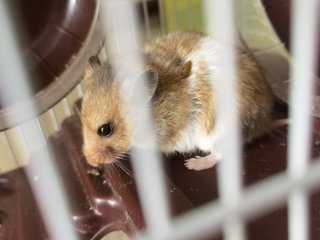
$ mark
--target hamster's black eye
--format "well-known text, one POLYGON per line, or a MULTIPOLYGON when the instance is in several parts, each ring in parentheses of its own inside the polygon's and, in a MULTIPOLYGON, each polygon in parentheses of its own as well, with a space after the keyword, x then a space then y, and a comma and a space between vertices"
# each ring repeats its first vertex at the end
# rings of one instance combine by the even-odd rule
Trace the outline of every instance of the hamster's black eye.
POLYGON ((104 124, 99 127, 97 131, 98 135, 101 137, 108 137, 112 134, 113 128, 112 130, 112 126, 109 122, 108 124, 104 124))

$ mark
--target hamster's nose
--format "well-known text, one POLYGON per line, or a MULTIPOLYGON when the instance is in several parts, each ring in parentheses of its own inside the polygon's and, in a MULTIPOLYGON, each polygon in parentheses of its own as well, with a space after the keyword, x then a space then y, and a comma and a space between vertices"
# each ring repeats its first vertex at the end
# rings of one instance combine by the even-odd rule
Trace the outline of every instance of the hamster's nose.
POLYGON ((83 150, 84 155, 88 164, 94 167, 110 162, 109 156, 108 155, 104 148, 88 144, 86 145, 84 145, 83 150))

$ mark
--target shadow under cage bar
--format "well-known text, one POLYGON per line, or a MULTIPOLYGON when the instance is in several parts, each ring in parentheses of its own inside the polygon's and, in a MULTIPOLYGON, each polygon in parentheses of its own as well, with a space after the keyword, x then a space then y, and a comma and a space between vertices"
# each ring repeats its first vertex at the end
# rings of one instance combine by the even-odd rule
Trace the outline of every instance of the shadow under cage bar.
MULTIPOLYGON (((47 230, 49 235, 50 239, 58 240, 63 239, 74 240, 78 239, 73 229, 70 212, 67 206, 67 201, 63 192, 63 189, 51 160, 53 159, 48 149, 40 127, 36 119, 29 122, 27 128, 22 127, 21 130, 28 148, 31 157, 30 161, 25 169, 30 184, 32 188, 47 230)), ((9 16, 7 7, 4 1, 0 1, 0 21, 1 25, 0 30, 0 50, 1 54, 0 59, 1 74, 0 89, 0 101, 4 103, 12 99, 22 99, 31 102, 20 112, 14 117, 25 118, 25 116, 36 116, 36 107, 32 102, 32 96, 27 79, 28 78, 20 56, 17 44, 9 16)), ((11 121, 16 120, 9 117, 5 121, 11 121)))
MULTIPOLYGON (((310 158, 311 128, 311 107, 313 91, 314 77, 316 62, 316 56, 315 58, 318 31, 317 27, 319 7, 319 1, 314 0, 306 1, 294 0, 292 4, 291 14, 292 18, 292 32, 291 37, 292 43, 292 61, 291 72, 290 105, 289 117, 292 121, 289 127, 288 164, 288 174, 293 180, 303 178, 307 172, 310 158)), ((304 189, 298 188, 292 190, 289 195, 288 203, 289 237, 290 240, 304 240, 309 239, 309 205, 308 192, 304 189)))

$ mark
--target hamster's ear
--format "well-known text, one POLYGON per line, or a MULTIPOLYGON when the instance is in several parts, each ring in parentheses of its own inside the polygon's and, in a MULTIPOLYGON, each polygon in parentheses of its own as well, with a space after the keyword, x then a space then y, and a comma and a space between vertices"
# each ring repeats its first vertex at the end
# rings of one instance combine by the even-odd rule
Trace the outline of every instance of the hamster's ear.
POLYGON ((101 62, 98 56, 93 56, 91 57, 90 57, 88 61, 91 67, 98 66, 102 65, 101 64, 101 62))
POLYGON ((157 88, 159 80, 158 78, 158 74, 155 72, 150 70, 146 70, 142 75, 141 77, 146 81, 147 92, 148 96, 148 101, 150 101, 154 95, 155 92, 157 88))
POLYGON ((191 61, 186 62, 183 67, 183 74, 185 77, 189 77, 191 74, 192 65, 192 61, 190 60, 191 61))
POLYGON ((98 57, 97 56, 93 56, 89 58, 88 63, 85 69, 84 74, 84 79, 83 79, 85 87, 86 88, 91 84, 93 76, 94 70, 96 67, 101 65, 101 63, 98 57))

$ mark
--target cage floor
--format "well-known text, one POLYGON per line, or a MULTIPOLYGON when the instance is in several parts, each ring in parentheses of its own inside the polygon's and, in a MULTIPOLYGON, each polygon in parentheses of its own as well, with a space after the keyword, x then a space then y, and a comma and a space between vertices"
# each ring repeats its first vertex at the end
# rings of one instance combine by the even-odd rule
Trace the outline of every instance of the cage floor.
MULTIPOLYGON (((55 162, 65 186, 75 228, 81 239, 100 240, 107 234, 116 230, 120 230, 130 235, 144 228, 144 223, 140 205, 129 160, 125 162, 129 173, 113 167, 97 168, 92 168, 87 165, 81 153, 82 140, 80 119, 75 114, 64 121, 61 131, 50 137, 49 143, 53 150, 55 162)), ((46 231, 29 184, 23 169, 18 169, 0 176, 0 240, 35 240, 46 239, 46 231)), ((198 172, 187 170, 184 166, 183 155, 176 155, 164 159, 166 173, 167 189, 173 216, 175 216, 200 206, 218 197, 216 168, 198 172)), ((243 147, 243 164, 242 173, 245 186, 258 182, 286 169, 287 127, 281 127, 243 147)), ((257 215, 246 223, 248 239, 253 240, 287 240, 287 208, 284 203, 281 207, 275 208, 266 213, 257 215)), ((311 239, 320 239, 320 189, 315 189, 310 195, 310 231, 311 239)), ((315 119, 315 126, 312 137, 312 148, 311 153, 313 157, 320 156, 320 119, 315 119)), ((277 117, 284 117, 286 110, 284 106, 278 105, 276 109, 277 117)), ((42 152, 32 157, 35 164, 42 159, 42 152)), ((222 239, 219 233, 205 239, 222 239)))

